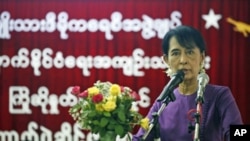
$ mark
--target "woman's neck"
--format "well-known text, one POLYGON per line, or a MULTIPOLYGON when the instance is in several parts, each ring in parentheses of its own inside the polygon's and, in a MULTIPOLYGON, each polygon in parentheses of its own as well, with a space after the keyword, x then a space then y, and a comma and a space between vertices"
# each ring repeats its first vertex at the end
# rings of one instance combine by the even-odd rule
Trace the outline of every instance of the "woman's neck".
POLYGON ((196 92, 198 87, 198 85, 197 80, 187 80, 183 81, 183 82, 179 84, 179 92, 184 95, 190 95, 196 92))

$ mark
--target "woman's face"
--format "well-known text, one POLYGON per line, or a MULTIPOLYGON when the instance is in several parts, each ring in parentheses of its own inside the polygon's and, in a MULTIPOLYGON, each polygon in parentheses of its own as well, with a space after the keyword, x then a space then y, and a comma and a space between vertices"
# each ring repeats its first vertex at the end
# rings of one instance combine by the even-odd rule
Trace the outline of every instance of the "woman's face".
POLYGON ((169 45, 169 49, 168 54, 164 59, 165 61, 169 66, 172 71, 175 72, 178 70, 183 70, 185 74, 184 80, 190 80, 194 79, 197 80, 197 76, 200 70, 202 62, 203 62, 205 55, 204 53, 202 54, 199 49, 199 48, 195 46, 191 48, 185 48, 180 45, 175 37, 172 37, 170 40, 169 45))

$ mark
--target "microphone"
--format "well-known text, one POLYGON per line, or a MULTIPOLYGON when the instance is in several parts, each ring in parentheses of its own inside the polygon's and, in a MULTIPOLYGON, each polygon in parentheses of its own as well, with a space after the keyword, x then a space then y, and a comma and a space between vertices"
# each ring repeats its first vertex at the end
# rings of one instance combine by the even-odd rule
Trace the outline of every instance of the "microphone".
POLYGON ((170 81, 169 82, 164 88, 157 100, 158 101, 162 101, 168 96, 171 94, 172 94, 173 90, 177 87, 177 85, 183 81, 184 77, 185 74, 184 74, 183 70, 178 70, 177 73, 173 74, 170 81))
POLYGON ((205 73, 200 73, 197 77, 198 82, 198 86, 196 102, 197 106, 196 108, 195 121, 196 122, 195 125, 194 130, 195 128, 194 135, 194 141, 200 141, 199 137, 200 133, 199 134, 200 125, 202 117, 202 103, 204 103, 204 98, 203 94, 205 90, 205 88, 209 81, 209 78, 207 74, 205 73))
POLYGON ((198 84, 197 99, 197 100, 201 100, 202 104, 204 101, 204 99, 203 94, 205 90, 205 88, 209 81, 209 76, 205 73, 201 73, 197 76, 198 84))

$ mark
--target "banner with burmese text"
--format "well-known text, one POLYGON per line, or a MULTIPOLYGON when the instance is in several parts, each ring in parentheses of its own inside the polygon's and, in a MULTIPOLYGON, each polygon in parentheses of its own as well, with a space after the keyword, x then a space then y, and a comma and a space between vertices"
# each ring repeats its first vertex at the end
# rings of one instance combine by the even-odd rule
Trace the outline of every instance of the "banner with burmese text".
POLYGON ((166 66, 162 61, 161 41, 165 33, 179 25, 190 25, 200 30, 206 40, 207 48, 205 63, 206 71, 210 78, 210 83, 229 86, 232 91, 241 112, 244 123, 250 124, 250 107, 248 103, 250 90, 247 85, 249 81, 248 73, 250 69, 250 0, 226 0, 222 1, 212 0, 181 0, 177 1, 167 0, 62 0, 45 0, 41 1, 23 0, 16 1, 12 0, 2 0, 0 6, 0 141, 63 141, 98 140, 96 136, 81 130, 69 114, 69 108, 76 103, 77 98, 70 93, 72 86, 79 85, 82 89, 90 87, 97 81, 108 81, 129 87, 140 95, 140 100, 133 103, 133 108, 145 116, 153 103, 169 80, 164 71, 166 66))

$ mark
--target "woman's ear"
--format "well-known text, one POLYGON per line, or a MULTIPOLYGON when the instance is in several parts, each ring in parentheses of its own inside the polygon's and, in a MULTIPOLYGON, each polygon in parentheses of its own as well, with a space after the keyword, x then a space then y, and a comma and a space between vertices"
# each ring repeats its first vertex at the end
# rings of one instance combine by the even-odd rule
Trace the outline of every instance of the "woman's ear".
POLYGON ((162 58, 162 60, 166 65, 167 68, 166 69, 165 73, 169 76, 171 77, 173 74, 173 73, 170 66, 169 67, 168 61, 168 57, 165 53, 161 58, 162 58))
POLYGON ((205 53, 204 51, 201 55, 201 59, 203 63, 205 60, 205 53))
POLYGON ((204 51, 201 55, 201 58, 200 69, 199 73, 204 73, 205 71, 204 64, 205 66, 205 55, 204 51))

